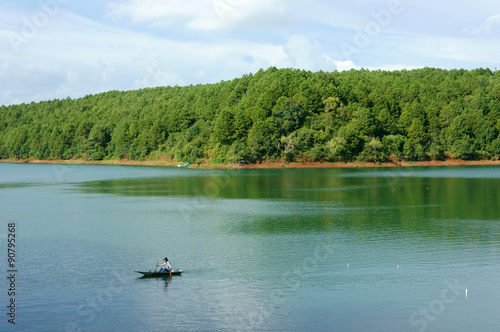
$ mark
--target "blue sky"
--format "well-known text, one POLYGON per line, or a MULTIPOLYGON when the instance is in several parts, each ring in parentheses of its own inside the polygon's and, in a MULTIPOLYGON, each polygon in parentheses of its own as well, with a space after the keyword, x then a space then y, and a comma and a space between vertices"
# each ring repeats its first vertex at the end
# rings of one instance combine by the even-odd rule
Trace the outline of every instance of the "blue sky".
POLYGON ((158 86, 209 83, 228 80, 272 66, 280 68, 290 67, 315 71, 339 71, 357 68, 392 70, 428 67, 471 69, 481 67, 494 70, 500 66, 500 2, 491 0, 354 0, 350 1, 294 0, 85 0, 0 0, 0 104, 4 105, 54 99, 75 98, 111 90, 127 90, 158 86))

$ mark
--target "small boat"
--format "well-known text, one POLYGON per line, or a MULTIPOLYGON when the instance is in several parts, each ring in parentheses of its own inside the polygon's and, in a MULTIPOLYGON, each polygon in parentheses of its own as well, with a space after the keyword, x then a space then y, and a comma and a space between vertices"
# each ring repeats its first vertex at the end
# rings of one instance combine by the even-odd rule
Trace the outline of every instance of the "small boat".
POLYGON ((182 271, 183 270, 178 269, 177 270, 173 270, 170 272, 165 272, 147 271, 134 271, 141 274, 143 274, 144 277, 158 277, 176 275, 181 275, 182 271))

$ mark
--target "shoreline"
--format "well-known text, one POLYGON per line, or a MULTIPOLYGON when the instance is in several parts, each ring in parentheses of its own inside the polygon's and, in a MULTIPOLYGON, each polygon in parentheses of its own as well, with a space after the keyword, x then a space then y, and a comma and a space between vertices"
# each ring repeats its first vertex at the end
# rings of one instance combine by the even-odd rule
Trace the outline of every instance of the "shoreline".
MULTIPOLYGON (((445 167, 468 166, 500 166, 500 160, 479 160, 469 161, 458 159, 447 159, 443 161, 432 160, 428 161, 413 162, 403 161, 395 161, 383 163, 365 162, 350 162, 346 163, 340 162, 295 162, 265 161, 260 163, 240 165, 236 164, 211 164, 207 162, 198 164, 190 164, 188 168, 199 169, 296 169, 303 169, 308 168, 312 169, 319 168, 383 168, 406 167, 445 167)), ((49 164, 72 165, 104 165, 127 166, 144 166, 167 167, 178 167, 185 164, 171 161, 158 159, 142 161, 130 160, 116 160, 90 161, 82 159, 58 160, 18 159, 11 158, 9 159, 0 159, 0 163, 27 164, 49 164)))

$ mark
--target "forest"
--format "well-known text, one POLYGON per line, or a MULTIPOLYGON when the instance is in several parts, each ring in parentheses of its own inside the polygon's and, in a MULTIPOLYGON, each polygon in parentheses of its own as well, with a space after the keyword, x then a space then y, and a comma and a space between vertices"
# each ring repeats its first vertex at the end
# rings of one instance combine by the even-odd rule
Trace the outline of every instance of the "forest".
POLYGON ((396 71, 353 70, 341 72, 314 72, 292 69, 277 69, 273 67, 229 81, 192 86, 157 87, 125 92, 113 91, 72 99, 55 100, 0 107, 0 159, 14 158, 52 160, 66 159, 123 160, 139 160, 162 159, 181 162, 224 164, 245 160, 249 162, 271 161, 334 162, 364 161, 369 162, 443 160, 447 158, 470 160, 498 159, 500 155, 500 72, 487 69, 463 70, 447 70, 431 68, 396 71))

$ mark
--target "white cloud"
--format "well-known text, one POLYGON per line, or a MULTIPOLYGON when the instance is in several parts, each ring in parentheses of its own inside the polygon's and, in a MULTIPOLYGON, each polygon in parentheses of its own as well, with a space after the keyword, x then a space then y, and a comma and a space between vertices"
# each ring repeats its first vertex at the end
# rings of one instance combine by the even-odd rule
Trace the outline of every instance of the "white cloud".
POLYGON ((283 46, 283 51, 286 56, 279 64, 280 67, 289 67, 308 70, 315 72, 320 70, 327 71, 332 71, 337 70, 341 71, 356 68, 355 64, 351 61, 341 61, 335 60, 326 53, 321 43, 315 40, 312 40, 305 36, 301 35, 292 35, 289 40, 288 43, 283 46))
POLYGON ((313 71, 317 71, 321 69, 328 71, 334 70, 336 69, 333 62, 329 61, 324 57, 325 53, 322 46, 318 41, 314 41, 302 35, 295 35, 290 38, 288 43, 284 46, 284 50, 288 57, 286 67, 300 68, 313 71))
MULTIPOLYGON (((0 57, 0 78, 1 104, 46 100, 55 98, 76 97, 115 89, 124 90, 155 86, 210 83, 233 78, 271 66, 290 67, 312 70, 337 70, 336 62, 327 57, 320 43, 304 36, 294 35, 283 45, 231 39, 221 39, 217 41, 179 41, 106 26, 67 12, 21 45, 16 53, 6 38, 0 38, 0 47, 4 50, 0 57)), ((0 34, 15 33, 15 30, 3 30, 0 34)))
POLYGON ((356 36, 368 25, 377 22, 376 14, 389 9, 387 0, 332 1, 320 0, 194 0, 183 2, 176 0, 128 0, 120 1, 89 0, 84 7, 92 9, 92 16, 73 1, 59 8, 56 14, 30 34, 24 24, 44 11, 40 5, 13 4, 0 13, 0 104, 7 104, 69 97, 76 98, 87 94, 115 90, 123 90, 162 85, 182 85, 214 82, 230 79, 271 66, 280 68, 289 67, 314 71, 348 70, 354 68, 393 70, 432 66, 447 68, 499 67, 500 42, 496 33, 500 18, 500 4, 485 0, 478 0, 478 5, 448 0, 436 3, 429 0, 415 1, 401 0, 402 11, 383 24, 382 28, 363 45, 356 45, 356 36), (360 51, 347 58, 340 47, 344 44, 355 45, 360 51), (479 35, 464 33, 465 27, 475 27, 479 35), (13 36, 18 36, 17 44, 11 42, 13 36))
POLYGON ((486 33, 484 34, 490 34, 492 29, 496 26, 500 25, 500 13, 495 15, 494 15, 487 18, 485 22, 480 26, 472 30, 471 33, 475 35, 486 33))
MULTIPOLYGON (((497 55, 500 54, 500 43, 494 39, 490 38, 468 38, 440 37, 428 35, 411 35, 406 41, 406 46, 408 54, 412 53, 417 54, 423 59, 435 59, 443 63, 456 63, 460 65, 454 67, 462 68, 485 67, 495 68, 500 64, 497 55)), ((423 65, 429 66, 428 62, 423 65)))
POLYGON ((129 18, 136 22, 144 22, 153 23, 160 26, 166 26, 187 21, 191 21, 199 16, 197 13, 205 12, 207 16, 213 16, 214 9, 210 1, 181 1, 177 0, 169 1, 145 0, 131 0, 118 3, 112 2, 109 6, 111 10, 109 15, 115 19, 125 18, 129 18))
POLYGON ((228 29, 242 29, 253 28, 262 29, 290 24, 294 19, 290 12, 290 8, 296 7, 298 3, 305 5, 297 0, 290 1, 278 0, 213 0, 209 1, 203 0, 193 0, 189 1, 173 0, 168 1, 156 0, 128 0, 120 3, 113 2, 109 5, 110 11, 108 15, 115 20, 130 19, 136 23, 143 23, 158 27, 178 26, 190 29, 208 31, 214 31, 228 29))

